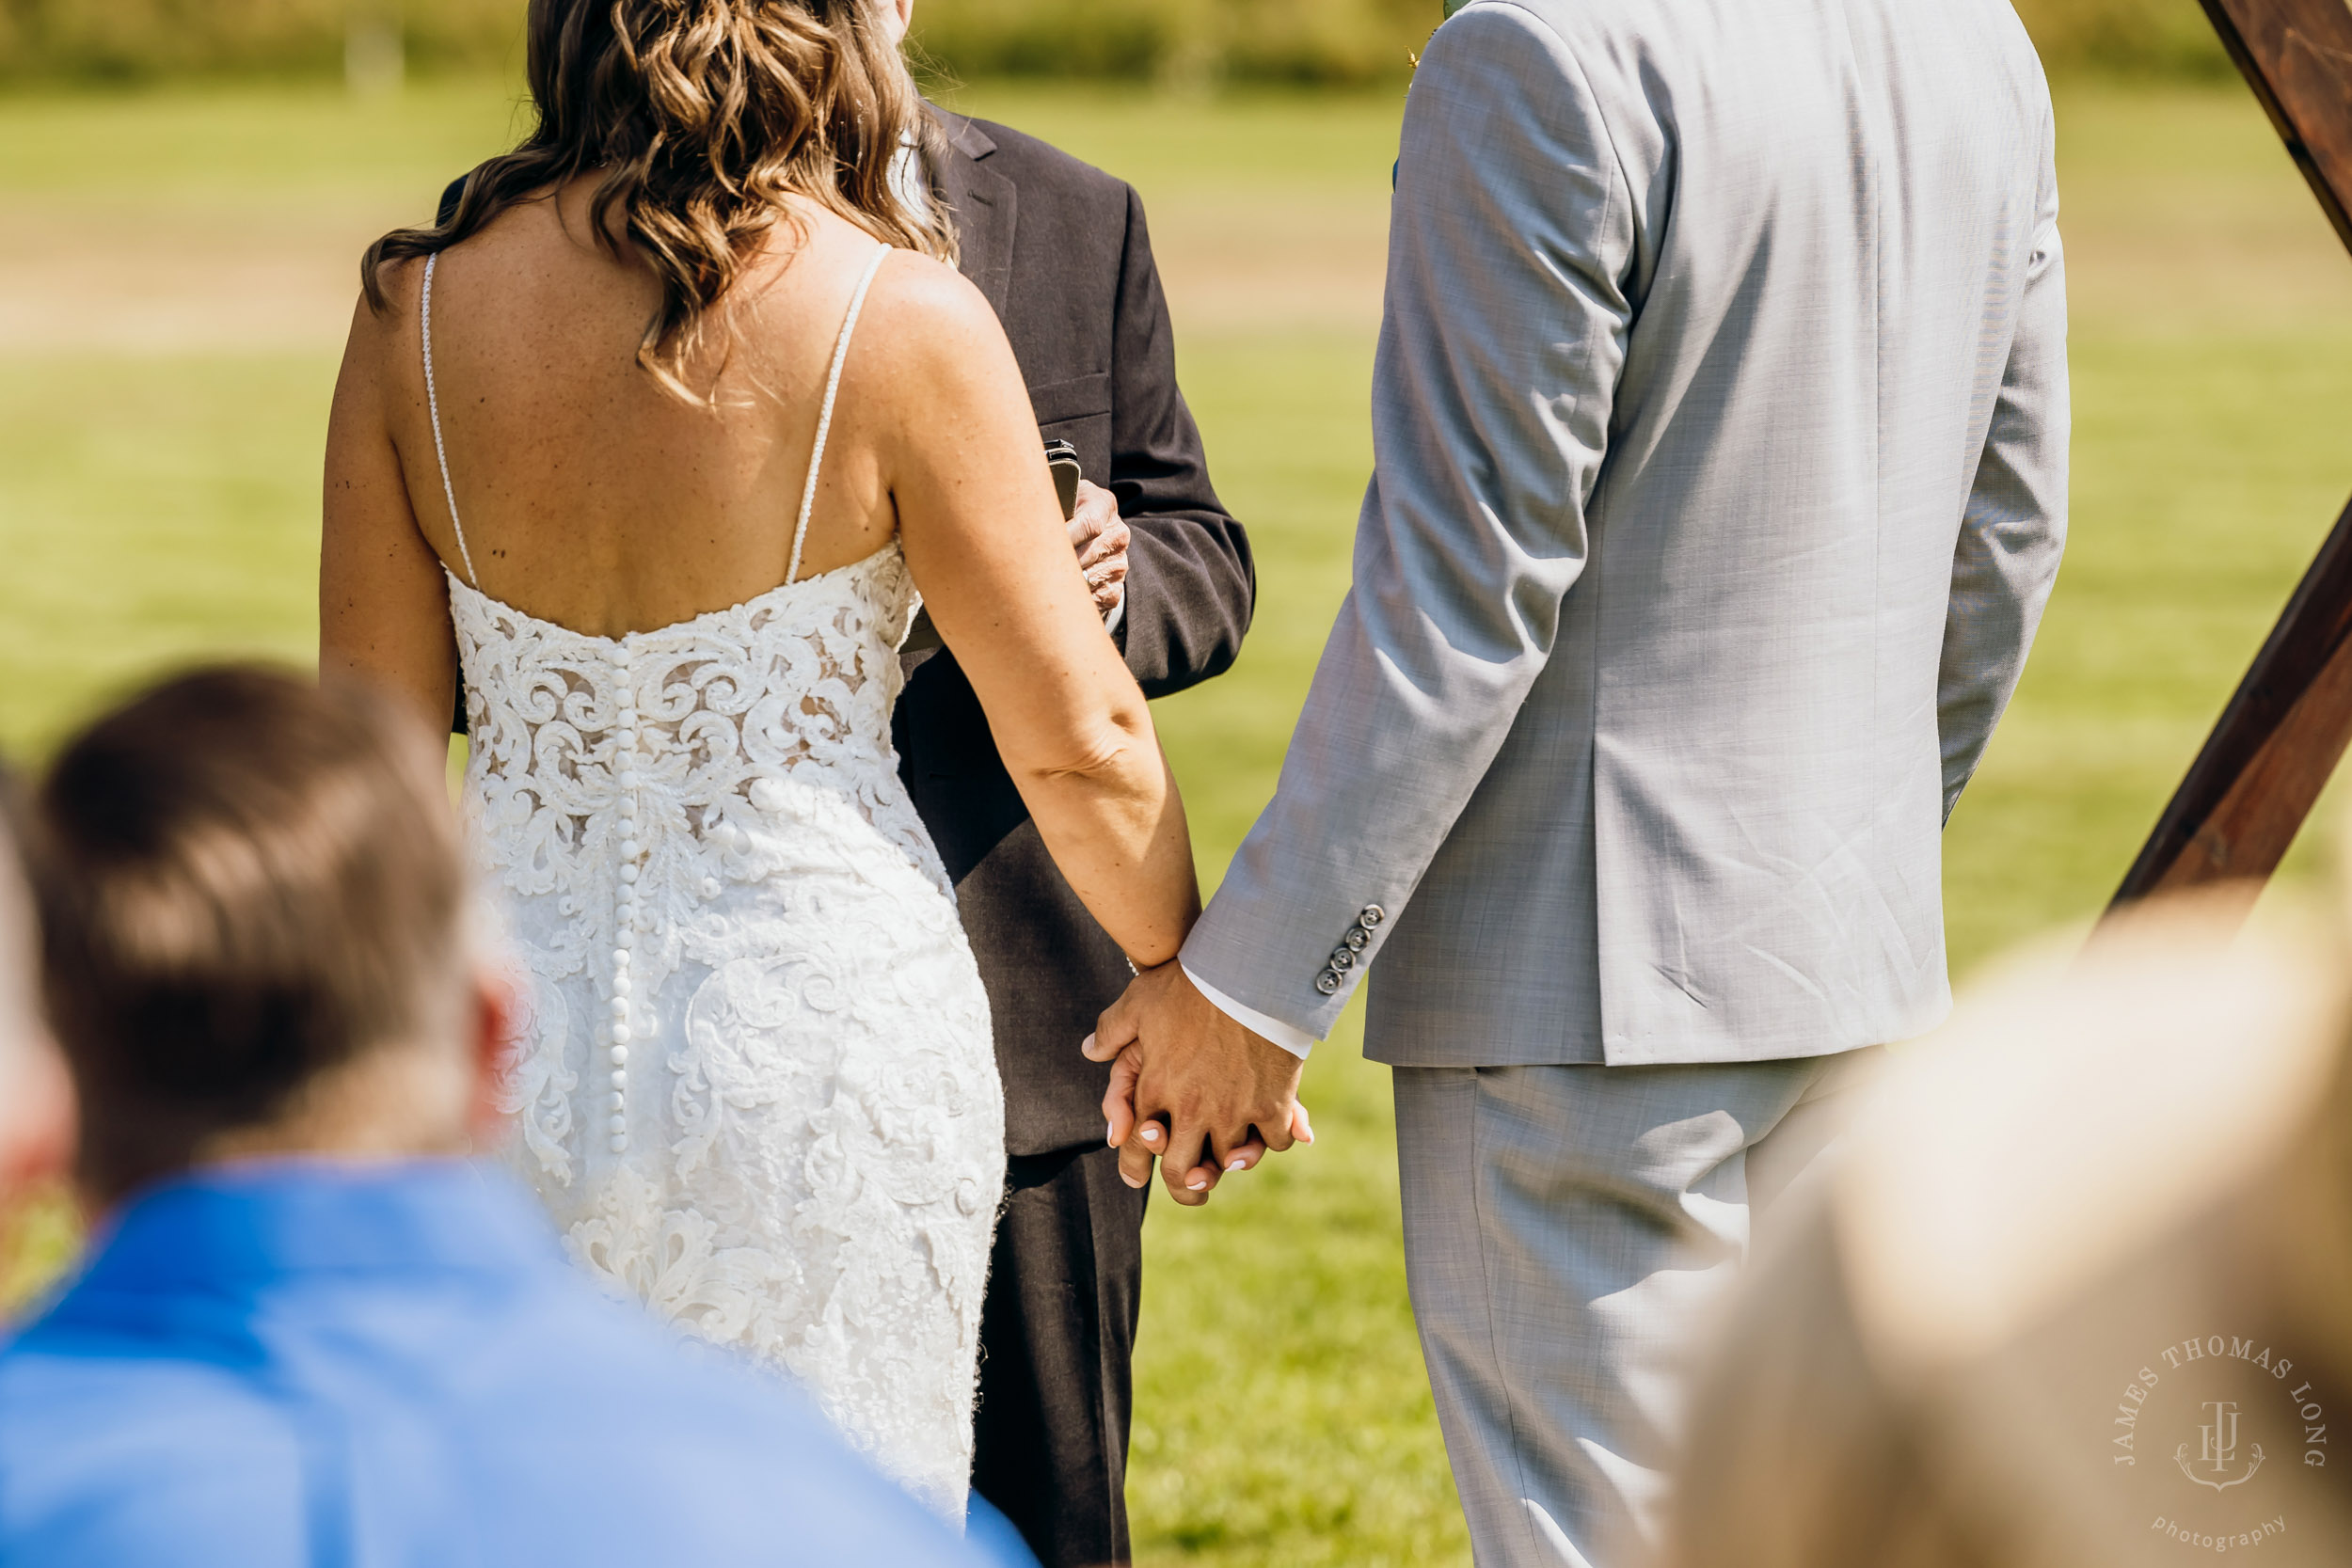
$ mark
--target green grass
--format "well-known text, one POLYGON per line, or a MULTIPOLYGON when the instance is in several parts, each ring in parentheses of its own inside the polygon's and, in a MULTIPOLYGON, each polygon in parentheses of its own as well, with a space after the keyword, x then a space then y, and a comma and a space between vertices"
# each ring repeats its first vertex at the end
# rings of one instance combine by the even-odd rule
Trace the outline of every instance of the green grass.
POLYGON ((9 568, 0 578, 0 622, 8 628, 0 686, 0 727, 18 744, 46 742, 87 711, 94 698, 198 655, 315 657, 317 459, 335 364, 318 356, 135 362, 47 355, 7 361, 0 399, 0 543, 9 568))
MULTIPOLYGON (((2079 89, 2062 101, 2078 416, 2074 548, 2026 685, 1948 837, 1954 963, 1963 974, 2015 940, 2100 907, 2352 484, 2352 273, 2263 120, 2238 92, 2079 89)), ((1381 229, 1397 97, 1174 99, 1110 89, 981 88, 963 95, 975 109, 1033 128, 1139 183, 1170 267, 1185 387, 1205 429, 1219 485, 1258 543, 1263 597, 1249 649, 1232 676, 1158 707, 1213 878, 1265 798, 1347 571, 1350 532, 1366 469, 1372 327, 1357 294, 1319 304, 1317 278, 1362 276, 1381 229)), ((1190 1214, 1161 1205, 1152 1218, 1132 1499, 1145 1560, 1209 1564, 1468 1562, 1404 1294, 1386 1073, 1359 1060, 1352 1022, 1309 1072, 1320 1140, 1190 1214)), ((220 653, 310 655, 319 451, 336 348, 331 325, 255 350, 204 338, 204 310, 169 353, 12 343, 0 316, 0 746, 33 760, 98 701, 162 667, 220 653)), ((278 246, 342 269, 370 229, 416 216, 447 176, 494 149, 513 120, 504 88, 453 85, 373 107, 308 89, 0 101, 0 291, 42 233, 84 245, 107 214, 144 224, 167 293, 183 252, 191 267, 278 246)), ((2323 835, 2306 834, 2291 875, 2312 877, 2323 835)))

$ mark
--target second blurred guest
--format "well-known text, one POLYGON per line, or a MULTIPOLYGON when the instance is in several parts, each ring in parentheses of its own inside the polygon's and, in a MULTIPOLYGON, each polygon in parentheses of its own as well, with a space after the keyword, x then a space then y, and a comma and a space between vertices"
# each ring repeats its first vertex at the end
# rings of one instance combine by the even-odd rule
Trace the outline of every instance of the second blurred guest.
POLYGON ((1697 1410, 1679 1504, 1679 1568, 2127 1568, 2253 1553, 2270 1568, 2333 1568, 2352 1560, 2352 1496, 2336 1442, 2352 1383, 2352 1077, 2343 946, 2265 935, 2231 942, 2234 918, 2192 908, 2153 911, 2106 933, 2081 960, 2026 969, 1968 1002, 1939 1039, 1903 1059, 1829 1180, 1764 1256, 1721 1345, 1697 1410))

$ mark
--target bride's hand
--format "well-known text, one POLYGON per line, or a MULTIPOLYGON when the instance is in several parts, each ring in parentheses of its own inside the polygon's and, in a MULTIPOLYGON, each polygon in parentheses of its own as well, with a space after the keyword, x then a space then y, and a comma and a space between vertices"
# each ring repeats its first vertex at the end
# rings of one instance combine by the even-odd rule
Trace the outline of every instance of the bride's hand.
POLYGON ((1175 1201, 1191 1207, 1204 1202, 1223 1175, 1252 1168, 1269 1150, 1314 1141, 1311 1119, 1295 1096, 1301 1063, 1210 1007, 1175 965, 1141 974, 1082 1048, 1090 1058, 1112 1064, 1111 1080, 1103 1101, 1108 1143, 1121 1150, 1121 1178, 1135 1188, 1149 1182, 1156 1162, 1175 1201))
MULTIPOLYGON (((1110 1086, 1102 1104, 1106 1119, 1106 1141, 1112 1148, 1125 1148, 1132 1137, 1136 1148, 1122 1163, 1122 1173, 1136 1186, 1148 1181, 1153 1162, 1167 1144, 1168 1127, 1165 1117, 1137 1125, 1134 1105, 1135 1085, 1140 1071, 1139 1055, 1131 1048, 1114 1061, 1110 1086), (1127 1172, 1125 1165, 1139 1161, 1139 1172, 1127 1172)), ((1232 1150, 1222 1170, 1206 1164, 1184 1175, 1185 1190, 1200 1194, 1203 1202, 1224 1175, 1242 1173, 1253 1168, 1270 1151, 1264 1140, 1253 1133, 1247 1142, 1232 1150)), ((1290 1122, 1291 1141, 1311 1146, 1314 1141, 1310 1114, 1303 1102, 1294 1102, 1290 1122)))

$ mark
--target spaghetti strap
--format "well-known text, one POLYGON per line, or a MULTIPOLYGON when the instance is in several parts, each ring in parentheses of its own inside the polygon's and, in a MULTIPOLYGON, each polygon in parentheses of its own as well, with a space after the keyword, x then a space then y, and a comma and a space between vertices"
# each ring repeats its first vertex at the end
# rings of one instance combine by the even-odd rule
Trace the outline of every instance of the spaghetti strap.
POLYGON ((892 247, 885 244, 879 246, 856 287, 838 338, 822 403, 818 425, 798 517, 785 582, 788 584, 799 579, 806 533, 811 519, 837 393, 851 340, 870 287, 892 247))
POLYGON ((444 488, 445 497, 469 585, 479 591, 479 585, 455 503, 437 404, 432 341, 432 296, 437 252, 426 257, 421 295, 421 325, 423 370, 436 451, 444 488))

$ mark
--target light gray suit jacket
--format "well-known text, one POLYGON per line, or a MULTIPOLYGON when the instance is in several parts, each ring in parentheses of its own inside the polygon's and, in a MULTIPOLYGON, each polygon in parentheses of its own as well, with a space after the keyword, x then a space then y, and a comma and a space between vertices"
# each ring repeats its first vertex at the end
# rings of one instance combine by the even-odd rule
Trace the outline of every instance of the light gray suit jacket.
POLYGON ((1271 803, 1184 953, 1187 968, 1224 996, 1321 1038, 1375 958, 1368 1053, 1393 1063, 1433 1066, 1747 1061, 1829 1053, 1922 1033, 1949 1007, 1941 901, 1941 830, 2014 688, 2063 550, 2068 430, 2064 296, 2049 96, 2032 45, 2005 0, 1478 0, 1439 29, 1414 81, 1405 125, 1374 406, 1376 465, 1356 541, 1354 577, 1271 803))

